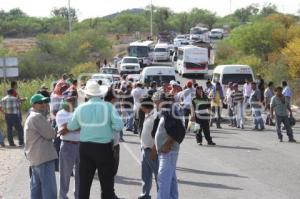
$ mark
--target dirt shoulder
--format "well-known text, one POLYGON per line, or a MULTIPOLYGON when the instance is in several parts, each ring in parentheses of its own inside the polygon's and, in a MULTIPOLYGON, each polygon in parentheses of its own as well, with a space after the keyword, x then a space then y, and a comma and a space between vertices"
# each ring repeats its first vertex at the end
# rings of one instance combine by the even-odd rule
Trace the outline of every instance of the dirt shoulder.
POLYGON ((24 149, 15 147, 15 148, 10 147, 6 147, 4 148, 0 148, 0 159, 1 157, 0 166, 0 199, 4 198, 4 194, 9 187, 8 183, 14 175, 13 175, 18 168, 24 161, 24 149))

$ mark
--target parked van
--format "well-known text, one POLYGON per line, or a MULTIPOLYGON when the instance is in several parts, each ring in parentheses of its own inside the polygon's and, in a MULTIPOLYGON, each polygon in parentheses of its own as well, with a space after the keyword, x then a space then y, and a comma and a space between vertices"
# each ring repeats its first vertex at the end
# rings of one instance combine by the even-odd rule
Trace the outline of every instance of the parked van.
POLYGON ((150 85, 150 83, 154 81, 158 83, 156 84, 161 87, 162 83, 168 83, 172 80, 176 80, 175 73, 175 71, 173 67, 161 66, 151 66, 143 69, 140 79, 142 83, 146 85, 150 85))
POLYGON ((165 43, 160 43, 156 44, 156 45, 154 49, 154 60, 157 61, 168 61, 170 56, 169 45, 165 43))
POLYGON ((178 48, 177 59, 177 70, 179 74, 179 75, 186 76, 187 74, 198 75, 203 75, 203 76, 208 74, 208 60, 209 62, 208 54, 208 50, 207 48, 203 48, 191 45, 187 46, 186 46, 178 48))
POLYGON ((247 65, 218 65, 214 70, 212 79, 213 83, 220 82, 221 86, 222 84, 223 89, 227 86, 229 82, 236 83, 240 85, 242 85, 244 84, 246 79, 250 81, 250 82, 254 81, 254 77, 253 72, 251 67, 247 65))

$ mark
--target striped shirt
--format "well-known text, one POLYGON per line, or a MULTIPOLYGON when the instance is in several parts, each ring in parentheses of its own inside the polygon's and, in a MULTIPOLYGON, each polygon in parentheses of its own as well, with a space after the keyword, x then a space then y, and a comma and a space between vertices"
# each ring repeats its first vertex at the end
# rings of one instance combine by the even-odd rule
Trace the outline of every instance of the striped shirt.
POLYGON ((5 114, 19 114, 20 112, 20 103, 19 99, 13 96, 9 95, 8 95, 3 98, 2 99, 0 105, 1 108, 5 114))
POLYGON ((237 105, 238 103, 243 102, 243 93, 242 92, 238 90, 239 91, 234 91, 232 92, 231 97, 233 105, 237 105))

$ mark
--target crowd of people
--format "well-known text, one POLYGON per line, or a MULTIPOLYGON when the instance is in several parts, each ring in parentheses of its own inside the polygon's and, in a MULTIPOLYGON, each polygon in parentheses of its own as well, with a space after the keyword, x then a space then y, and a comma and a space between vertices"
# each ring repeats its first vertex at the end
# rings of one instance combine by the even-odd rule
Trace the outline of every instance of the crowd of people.
MULTIPOLYGON (((291 125, 293 117, 290 104, 292 93, 285 80, 282 85, 275 88, 273 83, 269 82, 266 89, 263 79, 259 76, 257 83, 246 80, 242 90, 236 82, 230 82, 224 89, 219 82, 213 83, 208 80, 205 88, 197 84, 196 80, 190 80, 182 87, 180 83, 174 80, 167 82, 152 82, 148 85, 144 85, 140 82, 127 81, 126 76, 122 77, 122 81, 111 86, 103 85, 101 81, 88 81, 82 90, 84 94, 84 101, 79 103, 79 83, 70 76, 63 74, 61 78, 52 85, 52 92, 46 85, 42 85, 40 90, 30 98, 31 108, 28 112, 23 130, 20 105, 23 99, 17 94, 17 83, 12 81, 12 88, 7 91, 7 95, 1 100, 0 109, 5 115, 7 127, 8 142, 10 146, 15 146, 12 131, 13 126, 18 132, 19 146, 24 147, 26 157, 29 162, 31 199, 52 199, 56 198, 67 199, 69 190, 71 175, 75 180, 74 198, 85 199, 90 198, 90 190, 96 170, 100 181, 102 199, 117 199, 114 180, 118 172, 120 151, 120 142, 124 142, 124 130, 140 136, 141 144, 141 177, 143 184, 138 199, 147 199, 151 198, 152 179, 154 175, 156 183, 157 199, 175 199, 179 197, 176 173, 176 165, 181 143, 187 131, 193 131, 196 135, 196 141, 199 146, 203 144, 202 131, 208 145, 216 145, 211 136, 211 128, 215 122, 217 129, 222 129, 225 120, 222 116, 222 110, 227 109, 230 127, 245 129, 245 120, 247 110, 251 110, 253 121, 253 131, 263 131, 266 125, 276 126, 279 142, 283 140, 282 130, 286 130, 290 142, 295 142, 291 125), (57 188, 55 171, 59 171, 59 192, 57 188), (267 112, 267 118, 263 118, 263 111, 267 112), (283 122, 284 128, 280 127, 283 122)), ((4 146, 3 137, 0 132, 0 144, 4 146)))

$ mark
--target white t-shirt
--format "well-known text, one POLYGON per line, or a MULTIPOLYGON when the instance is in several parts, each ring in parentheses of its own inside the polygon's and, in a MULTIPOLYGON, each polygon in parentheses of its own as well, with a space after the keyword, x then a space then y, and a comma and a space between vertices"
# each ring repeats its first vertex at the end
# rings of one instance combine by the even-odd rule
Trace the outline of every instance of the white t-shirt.
POLYGON ((157 113, 155 109, 153 109, 150 113, 145 115, 144 124, 143 122, 143 127, 141 135, 141 144, 143 148, 152 148, 154 145, 154 138, 152 138, 151 133, 153 128, 154 122, 157 116, 157 113))
POLYGON ((131 95, 133 96, 134 102, 134 110, 137 110, 138 109, 140 104, 140 100, 145 93, 145 90, 139 87, 136 88, 131 91, 131 95))
MULTIPOLYGON (((62 125, 67 123, 71 120, 73 113, 71 112, 67 112, 67 111, 63 109, 59 111, 58 110, 56 117, 56 122, 58 127, 58 131, 60 131, 62 129, 62 125)), ((78 142, 80 139, 80 131, 72 131, 64 135, 62 135, 59 137, 63 140, 69 141, 73 141, 78 142)))
POLYGON ((250 97, 250 96, 252 92, 252 90, 251 83, 247 84, 246 82, 243 87, 243 91, 244 97, 250 97))

